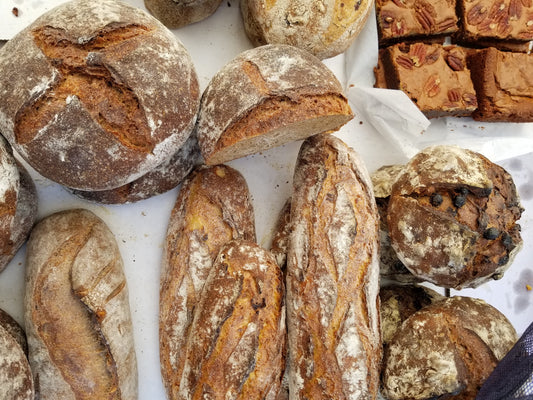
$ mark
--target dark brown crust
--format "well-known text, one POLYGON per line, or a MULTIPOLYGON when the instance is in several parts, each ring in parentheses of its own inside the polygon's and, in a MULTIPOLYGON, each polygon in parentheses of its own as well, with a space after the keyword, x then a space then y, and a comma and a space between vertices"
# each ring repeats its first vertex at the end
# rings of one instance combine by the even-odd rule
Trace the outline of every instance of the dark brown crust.
POLYGON ((512 325, 498 310, 481 300, 458 296, 441 300, 425 307, 413 314, 404 322, 390 344, 384 356, 383 393, 388 399, 397 400, 408 398, 418 400, 441 396, 461 400, 473 399, 484 381, 492 371, 497 363, 511 348, 518 338, 512 325))
POLYGON ((270 249, 282 271, 286 271, 286 262, 290 236, 292 228, 291 227, 290 220, 291 198, 288 198, 280 211, 274 232, 270 249))
POLYGON ((199 87, 191 58, 181 43, 158 21, 144 12, 121 2, 102 0, 96 7, 94 2, 84 0, 77 2, 64 4, 43 15, 0 50, 0 68, 5 72, 0 79, 0 128, 20 155, 41 174, 65 186, 81 190, 106 190, 123 185, 145 174, 167 159, 181 147, 192 131, 199 104, 199 87))
POLYGON ((184 347, 192 323, 193 313, 214 260, 223 245, 233 239, 255 240, 255 230, 253 210, 247 185, 241 174, 231 167, 221 165, 213 167, 198 166, 184 181, 171 214, 166 238, 161 278, 159 326, 161 370, 168 397, 172 399, 180 398, 178 394, 185 354, 184 347))
POLYGON ((271 254, 254 243, 236 240, 224 245, 213 265, 194 311, 193 321, 187 338, 181 378, 180 399, 200 400, 206 398, 261 399, 276 400, 280 389, 285 363, 285 344, 286 340, 283 279, 279 267, 271 254))
POLYGON ((450 288, 475 287, 491 279, 500 279, 522 244, 518 221, 523 210, 512 178, 504 169, 477 153, 454 146, 434 146, 423 150, 410 160, 393 187, 388 210, 388 226, 393 247, 404 265, 416 276, 440 286, 450 288))
POLYGON ((303 142, 295 168, 291 215, 292 230, 287 261, 287 317, 289 340, 289 380, 291 396, 302 398, 318 398, 353 399, 363 397, 373 398, 377 395, 381 354, 378 287, 379 283, 378 236, 378 216, 369 176, 355 152, 339 139, 331 135, 316 135, 303 142))
POLYGON ((196 0, 192 1, 180 0, 144 0, 144 4, 149 11, 166 26, 172 29, 177 28, 201 21, 214 13, 218 8, 223 0, 196 0))
POLYGON ((38 387, 42 399, 63 398, 78 398, 83 395, 104 399, 129 399, 137 396, 137 370, 127 288, 120 254, 113 236, 101 219, 86 210, 68 210, 48 216, 36 225, 28 242, 26 275, 25 318, 29 349, 29 357, 38 387))

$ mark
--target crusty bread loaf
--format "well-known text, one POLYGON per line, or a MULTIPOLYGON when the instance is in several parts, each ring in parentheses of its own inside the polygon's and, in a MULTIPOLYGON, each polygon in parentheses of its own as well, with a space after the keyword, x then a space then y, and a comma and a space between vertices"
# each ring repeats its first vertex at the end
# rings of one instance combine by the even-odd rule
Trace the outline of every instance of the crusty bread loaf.
POLYGON ((159 325, 161 370, 168 398, 179 399, 180 382, 186 355, 185 348, 193 320, 194 309, 197 307, 201 292, 214 261, 223 245, 233 239, 255 240, 255 230, 253 209, 247 184, 242 175, 235 169, 222 165, 208 167, 204 165, 196 168, 184 181, 171 214, 166 237, 161 275, 159 325))
POLYGON ((236 239, 223 246, 210 272, 194 309, 191 327, 186 337, 185 356, 181 360, 181 381, 178 398, 196 400, 208 398, 234 400, 254 399, 277 400, 285 364, 284 352, 286 338, 283 278, 279 267, 271 254, 254 243, 236 239))
POLYGON ((191 24, 202 20, 208 17, 217 10, 222 0, 144 0, 144 4, 149 11, 166 26, 170 28, 177 28, 191 24))
POLYGON ((184 143, 193 130, 199 103, 199 90, 196 73, 189 54, 180 41, 168 29, 147 13, 117 0, 76 0, 58 6, 42 16, 7 43, 0 50, 0 129, 19 154, 42 175, 65 186, 81 190, 104 190, 118 187, 139 178, 173 155, 184 143))
POLYGON ((295 167, 291 211, 292 230, 289 241, 289 251, 287 259, 287 303, 289 391, 291 399, 346 399, 377 398, 381 355, 381 343, 379 317, 379 296, 378 215, 370 179, 364 165, 355 151, 333 135, 317 135, 305 140, 301 147, 295 167))
POLYGON ((295 140, 302 139, 315 134, 337 130, 354 117, 340 83, 333 73, 320 60, 303 50, 287 45, 267 45, 244 51, 223 67, 213 76, 202 96, 197 127, 198 141, 206 164, 214 165, 255 153, 295 140))
POLYGON ((110 204, 120 204, 137 202, 166 192, 178 186, 192 169, 201 162, 201 157, 195 134, 191 135, 184 145, 169 159, 136 180, 114 189, 98 191, 82 191, 73 189, 70 191, 80 198, 99 203, 110 204))
POLYGON ((38 202, 36 189, 33 180, 22 164, 17 161, 13 155, 12 148, 1 135, 0 137, 0 272, 4 269, 13 258, 18 250, 26 240, 35 221, 37 214, 38 202))
POLYGON ((507 318, 496 309, 482 300, 465 297, 453 297, 441 300, 425 307, 410 316, 402 325, 385 352, 383 375, 383 393, 387 399, 393 400, 408 399, 419 400, 433 398, 450 398, 456 400, 474 400, 481 385, 490 374, 499 360, 511 349, 517 339, 516 332, 507 318))
POLYGON ((270 249, 282 271, 286 271, 286 264, 290 233, 291 231, 290 216, 291 202, 291 198, 287 199, 279 213, 271 243, 270 249))
POLYGON ((241 11, 246 32, 253 44, 257 46, 267 44, 287 44, 302 48, 322 59, 335 56, 345 51, 356 38, 365 24, 374 4, 374 0, 324 0, 318 2, 314 0, 241 0, 241 11))
POLYGON ((480 154, 460 147, 439 145, 429 147, 416 154, 407 164, 393 186, 387 214, 389 231, 393 248, 404 265, 417 277, 443 287, 459 289, 465 287, 475 287, 491 279, 501 278, 522 245, 520 227, 517 223, 523 211, 515 185, 509 173, 480 154))
POLYGON ((137 399, 137 368, 127 286, 123 270, 123 263, 114 236, 102 220, 89 211, 76 209, 55 213, 40 221, 33 230, 27 245, 25 311, 25 320, 30 362, 41 400, 54 399, 64 400, 85 398, 102 399, 137 399))
POLYGON ((33 376, 27 357, 27 345, 26 336, 23 328, 4 310, 0 309, 0 398, 8 400, 34 400, 35 396, 33 376))

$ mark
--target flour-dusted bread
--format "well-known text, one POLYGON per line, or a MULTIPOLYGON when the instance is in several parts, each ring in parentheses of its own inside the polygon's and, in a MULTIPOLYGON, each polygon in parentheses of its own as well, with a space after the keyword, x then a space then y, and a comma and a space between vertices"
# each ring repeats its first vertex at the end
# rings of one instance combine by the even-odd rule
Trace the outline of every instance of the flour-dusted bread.
POLYGON ((43 176, 71 188, 90 191, 115 188, 137 179, 169 158, 184 144, 193 129, 199 104, 199 90, 196 73, 189 54, 182 44, 168 29, 147 13, 117 0, 75 0, 59 6, 39 18, 0 49, 0 129, 17 152, 43 176))
POLYGON ((72 400, 81 398, 133 400, 137 398, 137 366, 129 304, 127 284, 123 269, 123 262, 113 234, 99 217, 86 210, 76 209, 55 213, 41 220, 32 231, 27 247, 25 307, 25 323, 29 349, 29 359, 41 400, 53 399, 72 400))
POLYGON ((228 166, 222 165, 208 167, 204 165, 196 168, 189 174, 183 183, 170 217, 163 254, 160 293, 159 328, 161 371, 168 399, 180 399, 180 386, 186 354, 186 347, 195 309, 200 298, 202 289, 212 268, 214 261, 223 245, 234 239, 242 239, 255 242, 255 230, 253 209, 247 184, 243 176, 236 170, 228 166))
POLYGON ((291 399, 375 399, 378 391, 381 354, 381 338, 379 318, 379 270, 378 215, 370 179, 364 165, 355 151, 333 135, 317 135, 303 141, 295 167, 291 211, 292 229, 289 240, 289 252, 287 258, 287 304, 289 393, 291 399))
POLYGON ((181 369, 181 382, 177 399, 187 400, 216 399, 234 400, 249 399, 278 400, 285 363, 285 351, 286 334, 284 289, 282 273, 273 256, 253 242, 236 240, 223 245, 211 269, 194 309, 191 326, 186 338, 181 369))
POLYGON ((210 165, 218 164, 265 150, 288 142, 308 137, 315 134, 337 130, 347 122, 352 119, 353 115, 340 83, 333 73, 320 60, 303 50, 287 45, 266 45, 242 52, 214 75, 203 94, 198 118, 197 133, 201 151, 206 163, 210 165))
POLYGON ((168 28, 177 28, 191 24, 202 20, 213 14, 218 8, 222 0, 143 0, 147 9, 168 28))
POLYGON ((18 250, 26 240, 35 221, 37 214, 38 202, 36 189, 33 180, 22 164, 15 159, 11 147, 1 135, 0 138, 0 272, 4 269, 13 258, 18 250))
POLYGON ((424 400, 434 398, 446 398, 462 400, 474 400, 479 389, 496 365, 512 347, 517 339, 517 335, 511 323, 497 309, 480 299, 458 296, 441 300, 425 307, 411 315, 402 325, 390 343, 385 353, 383 371, 383 395, 390 400, 424 400))
POLYGON ((345 51, 352 43, 358 35, 365 24, 374 4, 374 0, 324 0, 320 1, 312 0, 241 0, 241 11, 246 32, 253 44, 257 46, 267 44, 287 44, 302 48, 322 59, 335 56, 345 51))
POLYGON ((513 179, 507 171, 478 153, 455 146, 438 145, 429 147, 416 154, 407 164, 393 186, 387 214, 389 231, 392 245, 402 263, 417 277, 443 287, 459 289, 465 287, 475 287, 489 280, 501 278, 522 246, 520 227, 517 223, 523 210, 513 179))
POLYGON ((80 198, 94 202, 106 204, 120 204, 137 202, 166 192, 178 186, 192 169, 197 165, 201 163, 201 157, 197 142, 195 135, 191 135, 185 144, 171 157, 155 168, 139 178, 118 188, 99 191, 82 191, 73 189, 70 191, 80 198))

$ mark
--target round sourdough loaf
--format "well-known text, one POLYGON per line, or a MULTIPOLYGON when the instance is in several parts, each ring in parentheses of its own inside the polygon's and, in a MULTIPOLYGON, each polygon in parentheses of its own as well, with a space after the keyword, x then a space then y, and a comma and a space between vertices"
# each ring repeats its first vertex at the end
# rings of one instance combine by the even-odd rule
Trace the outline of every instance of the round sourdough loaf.
POLYGON ((353 114, 343 93, 342 86, 331 70, 317 58, 308 52, 290 45, 266 45, 244 51, 227 64, 213 76, 202 96, 198 118, 197 133, 200 148, 206 164, 211 165, 218 164, 265 150, 292 141, 306 138, 315 134, 334 131, 353 118, 353 114))
POLYGON ((482 300, 459 296, 438 301, 419 310, 406 319, 394 337, 389 343, 384 355, 382 379, 383 396, 390 400, 410 399, 414 400, 437 399, 473 400, 483 383, 497 364, 513 346, 517 339, 517 334, 508 319, 496 309, 482 300))
POLYGON ((169 159, 136 180, 114 189, 98 191, 83 191, 72 189, 70 191, 77 196, 83 199, 97 203, 110 204, 120 204, 137 202, 166 192, 178 186, 192 169, 196 165, 201 163, 201 157, 195 135, 191 135, 185 144, 169 159))
POLYGON ((522 246, 520 227, 517 223, 523 211, 515 185, 509 173, 480 154, 460 147, 439 145, 426 148, 411 158, 393 185, 387 213, 389 231, 392 245, 402 263, 417 277, 443 287, 458 289, 477 286, 491 279, 500 279, 522 246))
POLYGON ((144 4, 149 11, 166 26, 170 28, 177 28, 200 21, 208 17, 216 11, 222 0, 144 0, 144 4))
POLYGON ((14 158, 11 147, 1 135, 0 138, 0 272, 5 268, 26 240, 35 221, 37 214, 38 202, 36 189, 33 180, 25 168, 14 158))
POLYGON ((199 90, 196 73, 187 50, 165 26, 144 11, 114 0, 76 0, 64 4, 44 14, 0 49, 0 129, 12 145, 30 165, 47 178, 69 187, 82 190, 102 190, 114 188, 135 180, 168 159, 185 143, 193 128, 199 104, 199 90))
POLYGON ((322 59, 335 56, 345 51, 355 39, 363 27, 374 4, 374 0, 267 0, 241 0, 240 4, 246 33, 254 45, 273 44, 287 44, 299 47, 308 51, 322 59))

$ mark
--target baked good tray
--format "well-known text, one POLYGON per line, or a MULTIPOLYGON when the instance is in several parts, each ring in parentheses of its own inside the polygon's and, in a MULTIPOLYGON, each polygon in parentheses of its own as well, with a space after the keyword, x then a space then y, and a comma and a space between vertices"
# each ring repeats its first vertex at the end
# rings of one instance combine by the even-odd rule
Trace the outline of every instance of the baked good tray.
MULTIPOLYGON (((451 295, 464 295, 483 299, 502 311, 521 335, 533 320, 533 267, 529 261, 533 256, 533 123, 478 123, 469 118, 440 118, 429 121, 422 117, 414 105, 401 94, 389 90, 373 89, 373 67, 377 61, 377 35, 373 13, 360 35, 345 53, 324 61, 336 74, 345 87, 356 117, 335 134, 359 152, 370 173, 384 165, 404 163, 419 150, 431 144, 454 144, 477 151, 507 169, 513 177, 525 209, 519 222, 522 228, 523 247, 502 279, 490 282, 474 289, 451 291, 451 295)), ((158 302, 160 269, 164 240, 170 213, 176 199, 179 187, 161 195, 132 204, 118 205, 102 205, 79 199, 57 184, 43 177, 25 163, 36 184, 39 198, 39 219, 60 210, 75 208, 89 209, 105 221, 115 235, 124 261, 129 293, 139 371, 139 399, 165 399, 159 366, 158 339, 158 302)), ((279 211, 292 191, 292 173, 301 141, 279 147, 227 163, 242 173, 249 185, 255 213, 258 243, 268 249, 279 211)), ((224 0, 214 14, 205 20, 173 31, 190 52, 196 68, 201 90, 205 88, 213 75, 237 54, 252 47, 244 32, 238 0, 224 0)), ((0 276, 0 307, 12 315, 19 323, 23 323, 24 266, 25 252, 24 246, 0 276)), ((1 38, 34 19, 28 17, 30 1, 7 1, 0 11, 10 19, 21 18, 10 26, 11 32, 0 32, 1 38), (15 3, 20 17, 12 14, 15 3)), ((132 5, 144 9, 143 0, 126 0, 132 5)))

